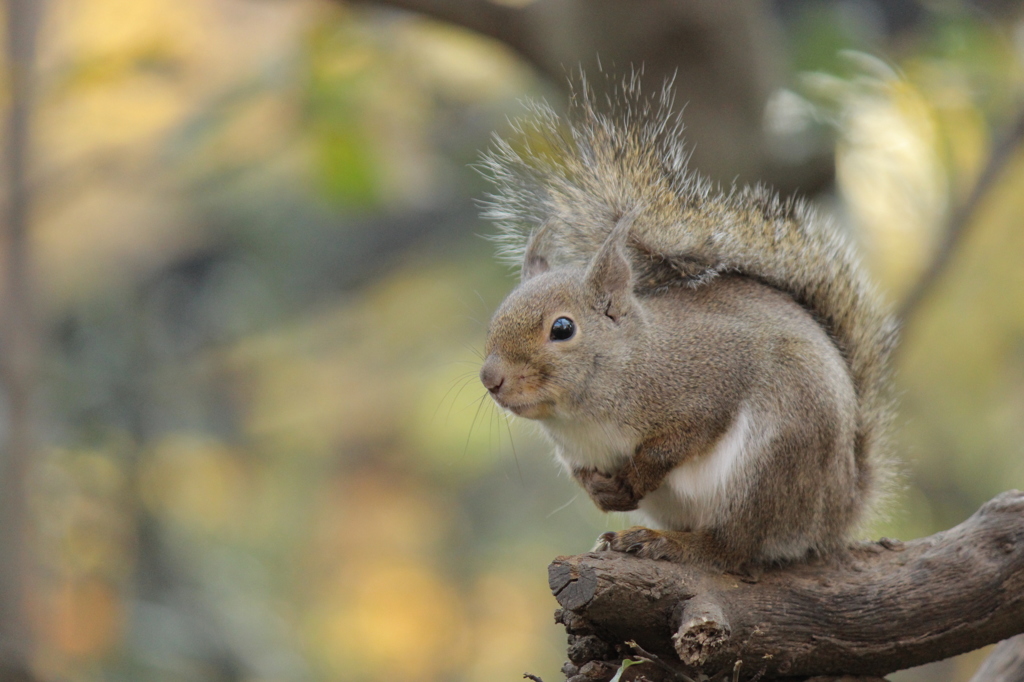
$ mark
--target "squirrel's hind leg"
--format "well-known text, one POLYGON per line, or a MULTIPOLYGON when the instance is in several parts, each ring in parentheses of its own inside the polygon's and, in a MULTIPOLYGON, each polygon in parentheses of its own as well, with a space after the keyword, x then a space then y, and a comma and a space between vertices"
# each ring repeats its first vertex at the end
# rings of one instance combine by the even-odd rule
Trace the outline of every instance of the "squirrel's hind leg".
POLYGON ((615 551, 629 553, 644 558, 725 570, 732 570, 738 568, 745 562, 730 552, 709 533, 663 530, 657 530, 640 526, 635 526, 622 531, 602 533, 593 551, 615 551))

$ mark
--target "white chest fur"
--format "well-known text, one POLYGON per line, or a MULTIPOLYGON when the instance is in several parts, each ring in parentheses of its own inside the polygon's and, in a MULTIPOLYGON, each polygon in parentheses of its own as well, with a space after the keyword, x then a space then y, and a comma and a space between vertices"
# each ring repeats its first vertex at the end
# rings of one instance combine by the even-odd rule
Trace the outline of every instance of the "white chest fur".
POLYGON ((768 433, 755 433, 754 420, 748 407, 744 406, 739 412, 730 428, 719 440, 711 451, 682 463, 670 472, 662 486, 642 500, 639 507, 640 511, 653 526, 675 530, 697 530, 714 525, 728 510, 729 500, 744 493, 742 489, 746 482, 745 470, 757 454, 758 449, 771 437, 768 433))
POLYGON ((634 452, 639 442, 638 436, 622 426, 609 422, 551 419, 543 421, 543 427, 556 446, 556 455, 560 462, 570 471, 575 468, 595 468, 605 473, 613 473, 634 452))

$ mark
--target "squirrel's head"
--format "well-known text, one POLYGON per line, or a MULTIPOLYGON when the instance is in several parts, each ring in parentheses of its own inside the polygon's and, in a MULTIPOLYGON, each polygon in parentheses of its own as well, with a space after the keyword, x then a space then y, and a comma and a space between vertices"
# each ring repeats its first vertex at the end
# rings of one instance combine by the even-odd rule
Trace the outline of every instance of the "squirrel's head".
POLYGON ((599 404, 608 392, 591 390, 615 378, 617 368, 625 361, 643 333, 642 309, 633 292, 633 275, 624 248, 632 216, 621 219, 587 267, 550 267, 545 252, 545 227, 535 232, 527 246, 520 285, 505 299, 490 323, 480 379, 498 404, 521 416, 533 419, 579 416, 612 406, 599 404))

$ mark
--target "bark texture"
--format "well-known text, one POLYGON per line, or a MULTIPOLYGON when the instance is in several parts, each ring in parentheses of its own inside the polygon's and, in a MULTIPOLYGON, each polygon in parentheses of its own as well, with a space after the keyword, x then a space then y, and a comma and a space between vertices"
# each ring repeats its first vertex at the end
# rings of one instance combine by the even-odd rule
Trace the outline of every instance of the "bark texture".
MULTIPOLYGON (((647 658, 650 662, 629 667, 621 679, 675 680, 712 678, 843 677, 876 677, 962 653, 1024 633, 1024 492, 1009 490, 985 504, 968 520, 952 529, 906 543, 885 539, 855 546, 842 556, 769 571, 757 577, 715 573, 675 564, 639 559, 623 553, 604 552, 557 558, 549 568, 550 586, 562 608, 556 616, 570 634, 569 661, 563 672, 574 682, 609 680, 624 657, 647 658)), ((1007 656, 985 663, 995 670, 1009 670, 1009 676, 983 678, 1020 681, 1020 637, 1005 642, 1007 656)))

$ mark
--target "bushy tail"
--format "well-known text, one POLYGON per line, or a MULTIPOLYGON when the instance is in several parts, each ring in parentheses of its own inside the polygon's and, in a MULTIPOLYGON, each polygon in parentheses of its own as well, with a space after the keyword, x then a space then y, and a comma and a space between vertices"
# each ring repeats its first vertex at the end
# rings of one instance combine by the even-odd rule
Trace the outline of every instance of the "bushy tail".
POLYGON ((697 285, 725 272, 740 273, 791 294, 828 331, 848 362, 859 403, 856 453, 865 500, 880 490, 888 477, 886 432, 892 414, 888 366, 896 335, 896 322, 886 311, 847 239, 801 200, 782 200, 762 186, 723 192, 688 168, 679 116, 673 112, 670 87, 652 98, 640 94, 637 78, 626 79, 602 111, 584 82, 576 91, 564 119, 543 103, 530 103, 530 115, 516 122, 511 139, 495 138, 494 147, 483 156, 482 169, 496 187, 485 203, 484 216, 498 224, 499 255, 518 265, 529 236, 545 225, 545 254, 552 266, 587 264, 623 213, 638 210, 629 241, 640 293, 682 283, 697 285))

